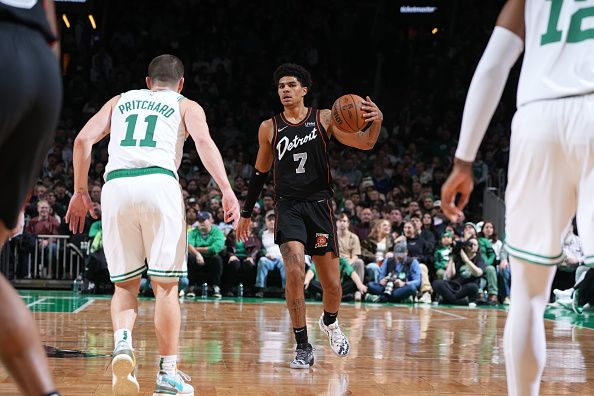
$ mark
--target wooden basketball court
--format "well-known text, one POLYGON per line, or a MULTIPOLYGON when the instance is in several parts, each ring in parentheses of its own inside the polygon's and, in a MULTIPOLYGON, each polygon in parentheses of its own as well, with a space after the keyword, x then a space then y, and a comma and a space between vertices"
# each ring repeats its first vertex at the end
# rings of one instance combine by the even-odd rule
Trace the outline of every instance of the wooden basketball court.
MULTIPOLYGON (((293 370, 288 367, 294 348, 289 316, 283 301, 244 299, 202 300, 184 300, 182 307, 181 369, 191 376, 197 395, 414 395, 439 394, 504 395, 506 391, 503 345, 503 330, 506 314, 503 309, 405 305, 343 304, 338 318, 350 340, 352 349, 348 358, 338 358, 330 350, 327 339, 321 335, 317 322, 322 309, 319 303, 307 304, 307 312, 310 340, 316 349, 316 363, 311 370, 293 370)), ((41 330, 43 343, 58 350, 64 357, 50 358, 50 366, 62 395, 111 395, 110 355, 113 344, 108 298, 80 296, 67 292, 21 292, 25 301, 34 312, 41 330), (69 349, 85 352, 86 357, 69 353, 69 349)), ((588 395, 594 393, 594 311, 578 317, 568 310, 549 308, 547 314, 548 359, 541 390, 542 395, 588 395)), ((137 373, 143 395, 152 395, 158 355, 152 321, 155 302, 145 299, 140 302, 139 316, 133 336, 139 365, 137 373)), ((0 395, 19 395, 17 389, 5 370, 0 367, 0 395)))

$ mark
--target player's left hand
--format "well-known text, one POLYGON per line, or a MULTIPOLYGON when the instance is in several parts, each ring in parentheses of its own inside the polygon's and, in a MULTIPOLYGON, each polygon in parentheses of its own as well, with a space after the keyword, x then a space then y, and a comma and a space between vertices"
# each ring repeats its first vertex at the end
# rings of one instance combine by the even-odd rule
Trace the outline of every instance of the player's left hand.
POLYGON ((88 211, 92 218, 97 219, 97 216, 93 209, 92 201, 88 193, 89 192, 75 192, 71 198, 65 218, 65 222, 69 224, 69 230, 74 233, 82 233, 84 229, 85 218, 88 211))
POLYGON ((367 122, 383 122, 383 114, 377 105, 373 102, 369 96, 366 96, 366 100, 362 102, 362 106, 361 107, 363 111, 363 116, 367 122))
POLYGON ((457 222, 464 218, 463 210, 469 200, 470 195, 473 189, 473 182, 472 163, 454 159, 454 166, 450 175, 446 181, 442 186, 441 193, 441 205, 443 213, 453 222, 457 222), (457 194, 461 194, 457 206, 455 202, 457 194))
POLYGON ((222 204, 224 211, 224 221, 227 223, 233 222, 233 228, 236 229, 240 216, 240 206, 234 192, 231 190, 227 192, 223 192, 222 204))

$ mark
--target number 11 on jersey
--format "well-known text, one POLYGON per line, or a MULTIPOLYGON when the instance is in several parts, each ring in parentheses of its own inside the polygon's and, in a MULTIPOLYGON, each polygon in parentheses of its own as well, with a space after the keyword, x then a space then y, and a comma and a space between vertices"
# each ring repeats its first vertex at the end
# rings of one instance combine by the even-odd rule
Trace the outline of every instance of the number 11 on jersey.
MULTIPOLYGON (((145 133, 145 137, 140 141, 139 146, 144 147, 156 147, 156 142, 153 138, 154 133, 156 126, 157 119, 158 115, 150 115, 145 117, 144 121, 148 124, 145 133)), ((138 114, 130 114, 125 120, 128 125, 127 128, 125 137, 120 143, 121 146, 136 146, 138 142, 134 138, 134 133, 138 117, 138 114)))

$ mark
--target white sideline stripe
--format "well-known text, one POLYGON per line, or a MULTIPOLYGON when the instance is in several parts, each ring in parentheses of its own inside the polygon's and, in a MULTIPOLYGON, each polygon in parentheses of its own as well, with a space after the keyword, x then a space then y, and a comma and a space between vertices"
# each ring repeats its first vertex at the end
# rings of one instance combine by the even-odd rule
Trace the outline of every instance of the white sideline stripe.
POLYGON ((85 303, 75 310, 74 309, 73 313, 78 313, 85 309, 92 304, 95 300, 96 299, 91 299, 85 303))
POLYGON ((433 311, 441 313, 445 315, 448 315, 454 317, 458 319, 468 319, 468 318, 463 316, 448 312, 438 309, 433 309, 433 311))
POLYGON ((46 300, 48 298, 40 298, 40 299, 28 304, 27 303, 27 307, 30 307, 35 305, 40 304, 46 300))

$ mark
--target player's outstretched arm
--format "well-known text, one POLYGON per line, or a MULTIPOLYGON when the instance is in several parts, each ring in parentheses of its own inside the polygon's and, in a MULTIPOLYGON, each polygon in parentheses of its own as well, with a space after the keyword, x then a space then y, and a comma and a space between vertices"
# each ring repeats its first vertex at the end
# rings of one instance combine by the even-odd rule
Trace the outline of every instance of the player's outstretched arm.
POLYGON ((374 146, 379 136, 383 119, 383 114, 377 105, 376 105, 368 95, 362 103, 363 116, 368 123, 370 123, 366 130, 355 133, 349 133, 343 132, 338 128, 334 128, 331 117, 331 111, 327 109, 321 111, 320 116, 322 124, 329 134, 329 136, 333 134, 339 142, 348 146, 365 150, 371 150, 374 146))
POLYGON ((239 204, 229 182, 220 152, 211 137, 203 108, 197 103, 193 101, 184 99, 181 104, 182 115, 187 131, 193 139, 196 145, 197 151, 205 167, 212 176, 224 195, 222 201, 224 212, 224 218, 225 222, 233 222, 234 228, 239 220, 239 204))
POLYGON ((273 149, 272 145, 273 125, 272 120, 269 119, 261 123, 258 133, 259 147, 255 165, 255 169, 250 179, 248 186, 248 195, 245 201, 244 206, 241 211, 241 217, 236 232, 238 240, 242 241, 246 241, 249 236, 252 211, 257 200, 260 195, 262 188, 267 178, 273 162, 273 149))
POLYGON ((73 233, 82 232, 84 227, 84 220, 87 212, 89 212, 93 218, 97 218, 92 208, 91 200, 88 191, 88 174, 91 162, 91 156, 92 146, 97 142, 110 133, 111 117, 112 109, 119 99, 119 95, 110 100, 87 122, 74 141, 73 158, 74 182, 74 193, 70 201, 67 213, 64 220, 69 224, 69 228, 73 233))
POLYGON ((473 188, 472 164, 490 121, 500 100, 509 72, 523 51, 524 21, 524 0, 508 0, 499 15, 495 29, 476 69, 468 91, 463 114, 460 136, 455 156, 454 164, 451 174, 442 187, 442 209, 445 215, 453 221, 457 221, 467 203, 473 188), (456 205, 456 196, 460 194, 459 200, 456 205))

